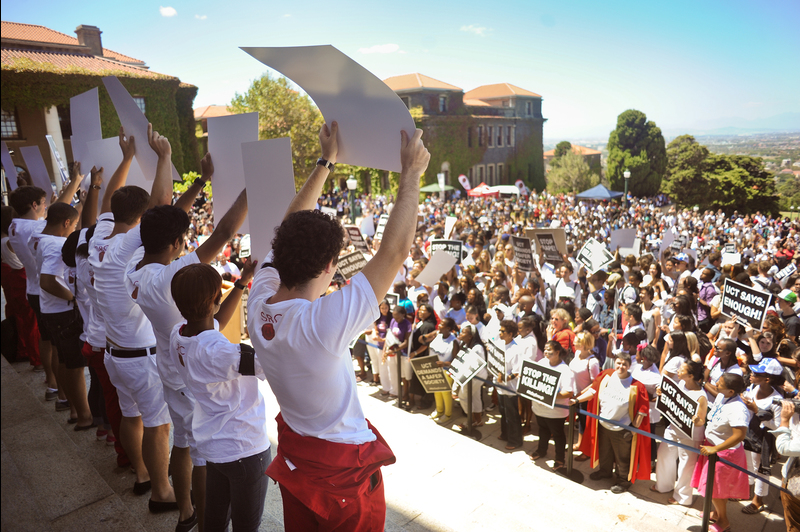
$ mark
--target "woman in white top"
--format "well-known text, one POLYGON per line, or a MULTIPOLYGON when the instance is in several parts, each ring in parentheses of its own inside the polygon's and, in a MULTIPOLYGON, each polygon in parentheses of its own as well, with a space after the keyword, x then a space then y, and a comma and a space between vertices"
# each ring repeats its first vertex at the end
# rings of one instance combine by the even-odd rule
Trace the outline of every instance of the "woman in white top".
POLYGON ((681 365, 691 359, 691 357, 686 336, 682 331, 672 331, 665 339, 666 348, 668 352, 666 360, 661 369, 661 374, 677 381, 677 372, 681 365))
POLYGON ((552 469, 558 470, 564 467, 565 463, 566 447, 565 421, 569 413, 568 408, 570 400, 577 392, 574 375, 565 362, 566 351, 558 341, 550 340, 545 345, 544 354, 545 358, 535 363, 561 373, 556 402, 557 407, 551 408, 534 401, 532 405, 539 429, 538 449, 531 454, 531 460, 537 460, 546 456, 551 436, 555 443, 555 461, 552 469))
MULTIPOLYGON (((769 419, 765 419, 759 424, 762 430, 776 430, 780 421, 781 404, 774 404, 774 399, 784 399, 779 390, 784 382, 782 365, 776 359, 764 358, 759 365, 753 365, 749 366, 751 373, 750 380, 751 384, 742 395, 742 399, 754 417, 762 410, 770 411, 773 416, 769 419)), ((741 509, 744 514, 756 514, 767 508, 762 499, 768 495, 769 487, 765 482, 749 477, 749 483, 755 485, 753 498, 750 504, 741 509)), ((770 464, 762 464, 762 454, 747 450, 749 471, 768 477, 770 476, 770 464)))
MULTIPOLYGON (((655 492, 664 493, 673 490, 673 496, 668 499, 668 504, 678 504, 691 507, 693 498, 691 480, 698 455, 662 441, 659 445, 656 466, 656 482, 650 489, 655 492)), ((681 365, 678 371, 678 387, 691 398, 699 403, 696 414, 692 420, 693 428, 691 435, 686 435, 670 423, 665 430, 664 437, 669 440, 675 441, 692 447, 699 448, 703 441, 703 428, 708 407, 708 398, 702 386, 704 366, 698 362, 690 361, 681 365)), ((662 394, 659 386, 657 394, 662 394)))
MULTIPOLYGON (((423 336, 423 342, 430 342, 429 349, 430 353, 438 356, 437 366, 444 368, 449 367, 450 363, 458 352, 458 345, 456 342, 456 338, 453 332, 457 330, 454 320, 450 318, 445 318, 440 321, 438 332, 434 331, 428 335, 423 336)), ((436 406, 436 410, 431 418, 442 424, 446 423, 452 419, 452 405, 453 401, 452 392, 448 390, 444 392, 434 392, 436 406)), ((449 385, 452 386, 452 378, 446 373, 444 373, 449 385)))
MULTIPOLYGON (((577 334, 574 342, 575 350, 574 358, 569 362, 569 367, 573 374, 576 385, 576 391, 580 391, 588 388, 601 371, 599 362, 592 352, 595 344, 595 340, 593 334, 588 331, 582 331, 577 334)), ((579 428, 579 438, 576 447, 580 447, 582 439, 586 426, 586 415, 578 412, 579 428)), ((586 455, 582 455, 578 457, 578 461, 584 461, 590 458, 586 455)))
MULTIPOLYGON (((457 338, 460 348, 457 358, 461 358, 471 353, 483 360, 486 358, 484 346, 482 344, 476 326, 466 323, 461 326, 461 331, 457 338)), ((468 385, 472 387, 472 402, 471 407, 473 419, 472 426, 477 427, 483 425, 482 416, 482 409, 481 390, 483 382, 478 379, 485 379, 489 376, 485 367, 472 379, 468 385)), ((458 399, 463 410, 467 412, 468 389, 455 381, 453 388, 454 396, 458 399)), ((464 426, 460 426, 463 431, 464 426)))

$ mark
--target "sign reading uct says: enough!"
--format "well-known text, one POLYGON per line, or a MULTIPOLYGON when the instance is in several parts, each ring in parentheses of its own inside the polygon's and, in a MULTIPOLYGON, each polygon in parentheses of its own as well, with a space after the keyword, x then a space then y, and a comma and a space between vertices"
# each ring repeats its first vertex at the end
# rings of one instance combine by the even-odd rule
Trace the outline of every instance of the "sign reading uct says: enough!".
POLYGON ((761 329, 767 310, 771 304, 772 294, 758 290, 730 280, 726 278, 723 288, 721 300, 720 311, 727 316, 736 316, 738 321, 743 324, 748 324, 755 329, 761 329))

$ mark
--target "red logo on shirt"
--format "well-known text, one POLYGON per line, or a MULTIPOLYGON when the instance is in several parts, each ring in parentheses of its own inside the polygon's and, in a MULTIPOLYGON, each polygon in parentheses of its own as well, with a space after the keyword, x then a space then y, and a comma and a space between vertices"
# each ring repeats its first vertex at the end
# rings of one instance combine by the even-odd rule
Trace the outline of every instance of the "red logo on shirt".
POLYGON ((184 368, 185 364, 183 360, 183 356, 185 353, 185 349, 183 345, 179 344, 178 345, 177 349, 179 361, 184 368))
POLYGON ((38 248, 39 240, 35 240, 34 245, 34 250, 38 250, 38 248))
POLYGON ((275 335, 274 327, 271 323, 267 323, 262 326, 261 332, 264 338, 268 341, 273 339, 275 335))
POLYGON ((100 262, 102 262, 105 254, 105 251, 101 251, 99 254, 99 258, 100 262))
POLYGON ((135 287, 131 295, 131 296, 133 299, 137 299, 138 295, 138 286, 135 286, 135 287))

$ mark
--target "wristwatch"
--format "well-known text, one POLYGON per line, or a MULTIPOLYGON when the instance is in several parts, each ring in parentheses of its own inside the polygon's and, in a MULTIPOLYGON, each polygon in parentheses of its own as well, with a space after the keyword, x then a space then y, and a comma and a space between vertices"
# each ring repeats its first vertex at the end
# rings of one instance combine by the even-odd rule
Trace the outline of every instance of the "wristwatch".
POLYGON ((201 177, 198 177, 193 184, 197 182, 201 183, 204 186, 208 181, 208 179, 204 179, 201 175, 201 177))
POLYGON ((335 167, 335 163, 329 161, 321 157, 317 160, 317 165, 322 166, 326 168, 330 171, 333 171, 334 167, 335 167))
POLYGON ((246 287, 246 285, 243 285, 238 282, 240 281, 236 281, 235 283, 234 281, 234 287, 238 289, 244 290, 246 287))

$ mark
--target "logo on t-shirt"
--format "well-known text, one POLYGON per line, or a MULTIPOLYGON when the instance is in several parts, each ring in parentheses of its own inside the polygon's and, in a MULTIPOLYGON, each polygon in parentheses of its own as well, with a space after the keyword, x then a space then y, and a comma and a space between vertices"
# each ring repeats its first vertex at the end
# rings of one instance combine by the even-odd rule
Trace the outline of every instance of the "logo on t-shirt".
POLYGON ((261 332, 264 338, 268 341, 272 340, 275 335, 274 327, 271 323, 267 323, 262 326, 261 332))
POLYGON ((179 361, 182 366, 185 367, 185 364, 183 360, 183 356, 185 353, 185 349, 183 345, 179 344, 178 343, 177 349, 179 361))
POLYGON ((135 287, 131 295, 132 299, 136 300, 138 297, 138 284, 134 284, 135 287))

